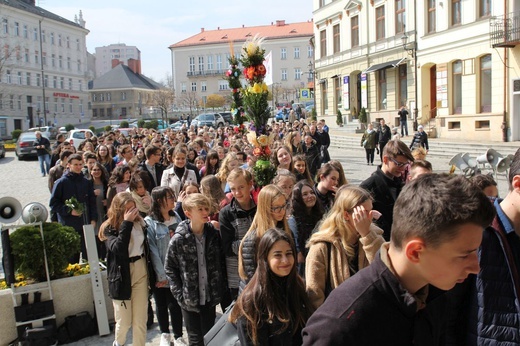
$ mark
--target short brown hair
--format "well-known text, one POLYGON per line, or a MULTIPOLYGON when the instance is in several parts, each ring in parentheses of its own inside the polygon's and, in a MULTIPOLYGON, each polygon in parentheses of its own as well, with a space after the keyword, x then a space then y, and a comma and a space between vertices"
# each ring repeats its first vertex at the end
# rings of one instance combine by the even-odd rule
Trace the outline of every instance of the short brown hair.
POLYGON ((435 248, 456 237, 460 226, 470 223, 484 227, 488 227, 495 215, 495 209, 481 190, 477 189, 469 180, 462 176, 430 173, 422 175, 405 186, 398 197, 394 207, 391 237, 391 243, 399 250, 407 239, 415 237, 421 238, 426 244, 435 248))
POLYGON ((161 152, 162 154, 162 149, 154 146, 152 145, 148 145, 145 149, 144 154, 145 152, 145 157, 148 159, 157 152, 161 152))
POLYGON ((395 158, 395 157, 400 155, 406 157, 408 160, 413 162, 415 160, 411 153, 411 152, 408 146, 403 142, 399 140, 391 140, 384 146, 383 155, 384 156, 395 158))

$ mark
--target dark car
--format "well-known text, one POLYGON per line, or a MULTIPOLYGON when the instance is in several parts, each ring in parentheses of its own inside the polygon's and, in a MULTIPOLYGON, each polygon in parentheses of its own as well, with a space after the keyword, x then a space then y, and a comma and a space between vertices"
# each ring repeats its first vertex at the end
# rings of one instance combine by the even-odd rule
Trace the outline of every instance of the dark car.
POLYGON ((4 158, 6 154, 6 151, 4 142, 0 137, 0 158, 4 158))
POLYGON ((37 151, 34 146, 34 142, 36 139, 36 134, 33 132, 22 132, 16 142, 15 153, 18 158, 18 160, 22 160, 26 158, 33 157, 37 157, 37 151))
POLYGON ((233 123, 233 119, 232 114, 231 112, 220 112, 219 114, 221 115, 225 122, 225 125, 229 125, 233 123))
POLYGON ((201 114, 196 117, 192 122, 192 125, 196 125, 195 126, 200 128, 201 127, 207 126, 215 128, 222 127, 224 126, 225 122, 221 115, 217 113, 204 113, 206 114, 201 114))

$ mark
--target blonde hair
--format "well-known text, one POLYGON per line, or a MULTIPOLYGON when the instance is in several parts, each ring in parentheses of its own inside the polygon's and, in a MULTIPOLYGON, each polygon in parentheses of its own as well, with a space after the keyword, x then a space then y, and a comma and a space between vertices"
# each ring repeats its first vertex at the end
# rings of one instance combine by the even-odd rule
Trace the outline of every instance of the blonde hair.
POLYGON ((235 152, 229 152, 223 160, 220 166, 219 171, 216 175, 216 176, 220 181, 222 183, 226 182, 230 171, 227 166, 231 160, 238 160, 235 152))
POLYGON ((185 198, 182 203, 182 207, 184 211, 190 211, 196 208, 201 207, 206 207, 211 210, 212 204, 212 203, 210 199, 204 195, 200 193, 192 193, 185 198))
MULTIPOLYGON (((271 208, 273 203, 277 198, 282 197, 287 202, 288 202, 287 198, 283 192, 282 189, 275 185, 271 184, 262 188, 258 196, 257 210, 250 227, 243 239, 245 239, 249 236, 251 232, 256 232, 256 241, 257 243, 269 229, 277 227, 277 223, 271 214, 271 208)), ((244 280, 247 276, 243 269, 242 260, 242 250, 243 242, 241 242, 239 250, 239 274, 244 280)), ((283 222, 283 229, 292 239, 292 233, 289 228, 286 217, 284 215, 283 222)))
POLYGON ((103 241, 107 239, 105 232, 108 227, 114 229, 118 232, 121 225, 124 219, 125 209, 126 211, 126 205, 131 202, 135 204, 135 200, 130 192, 121 192, 116 194, 111 203, 107 213, 107 219, 100 227, 98 234, 99 240, 103 241))
POLYGON ((415 160, 423 160, 425 159, 427 155, 427 151, 422 147, 417 147, 419 148, 415 148, 412 152, 412 155, 415 160))
POLYGON ((322 223, 319 228, 319 231, 312 235, 309 242, 314 238, 322 239, 326 236, 340 239, 345 250, 348 256, 353 256, 355 251, 349 244, 348 240, 357 235, 357 230, 345 220, 345 212, 352 213, 353 209, 368 200, 372 200, 370 193, 362 188, 354 186, 345 185, 338 189, 332 209, 326 214, 322 223))
POLYGON ((252 173, 248 170, 243 168, 236 168, 230 172, 227 177, 227 182, 231 182, 239 178, 244 178, 244 180, 248 183, 250 183, 253 179, 252 173))

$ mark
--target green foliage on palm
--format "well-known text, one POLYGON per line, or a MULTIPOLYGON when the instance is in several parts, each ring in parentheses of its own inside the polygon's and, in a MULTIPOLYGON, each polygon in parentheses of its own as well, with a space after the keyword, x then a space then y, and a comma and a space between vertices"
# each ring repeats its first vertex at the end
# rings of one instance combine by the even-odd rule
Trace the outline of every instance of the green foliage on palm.
MULTIPOLYGON (((20 228, 10 235, 12 251, 14 258, 15 271, 29 278, 37 280, 45 280, 45 267, 43 247, 39 226, 33 226, 29 225, 20 228)), ((72 227, 64 226, 58 223, 43 223, 43 230, 50 276, 55 277, 68 267, 68 259, 80 251, 80 236, 72 227)))

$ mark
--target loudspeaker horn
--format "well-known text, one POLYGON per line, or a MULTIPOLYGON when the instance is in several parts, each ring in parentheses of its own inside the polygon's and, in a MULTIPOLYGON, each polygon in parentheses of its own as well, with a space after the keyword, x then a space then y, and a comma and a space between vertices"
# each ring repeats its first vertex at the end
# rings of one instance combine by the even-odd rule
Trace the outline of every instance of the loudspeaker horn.
POLYGON ((464 153, 462 156, 462 158, 470 168, 476 168, 478 164, 476 160, 477 159, 472 158, 469 153, 464 153))
POLYGON ((4 223, 7 224, 12 223, 19 219, 21 215, 22 211, 22 207, 20 202, 16 199, 12 197, 2 197, 0 200, 0 223, 4 223))
POLYGON ((487 150, 485 154, 478 157, 477 158, 477 162, 481 164, 489 163, 488 164, 494 169, 495 169, 499 159, 503 156, 495 150, 491 148, 487 150))
POLYGON ((465 161, 464 160, 461 153, 459 153, 452 157, 452 158, 449 163, 449 165, 453 165, 457 167, 459 169, 463 171, 469 168, 469 167, 465 161))
POLYGON ((36 202, 31 202, 24 207, 22 211, 22 220, 26 223, 45 222, 48 217, 48 212, 45 206, 40 203, 36 202))
POLYGON ((509 156, 505 156, 507 157, 501 158, 499 159, 496 166, 496 170, 499 174, 500 173, 507 171, 511 165, 511 160, 509 156))

